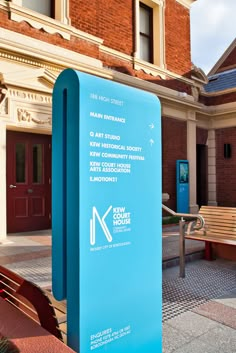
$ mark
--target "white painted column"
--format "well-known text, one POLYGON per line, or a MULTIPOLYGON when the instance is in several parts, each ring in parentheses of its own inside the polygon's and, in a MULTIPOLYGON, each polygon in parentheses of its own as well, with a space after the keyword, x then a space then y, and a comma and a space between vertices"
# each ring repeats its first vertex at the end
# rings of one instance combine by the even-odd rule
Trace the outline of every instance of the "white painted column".
POLYGON ((0 243, 5 240, 6 240, 6 128, 5 124, 0 121, 0 202, 0 243))
POLYGON ((208 205, 217 206, 216 183, 216 149, 215 134, 215 130, 213 130, 213 129, 208 131, 208 205))
POLYGON ((196 202, 196 121, 195 112, 191 111, 188 111, 187 130, 187 158, 189 162, 189 212, 194 214, 197 213, 199 208, 196 202))

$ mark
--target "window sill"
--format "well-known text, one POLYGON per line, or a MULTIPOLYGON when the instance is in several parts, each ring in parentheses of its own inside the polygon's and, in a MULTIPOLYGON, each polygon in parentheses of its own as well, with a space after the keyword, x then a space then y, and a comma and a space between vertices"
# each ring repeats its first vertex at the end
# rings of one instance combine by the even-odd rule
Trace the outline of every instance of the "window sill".
POLYGON ((9 3, 10 19, 17 22, 21 22, 24 21, 30 24, 34 28, 38 29, 42 29, 46 32, 52 34, 58 33, 61 37, 65 39, 70 40, 72 34, 73 35, 81 39, 86 40, 92 43, 97 45, 101 45, 103 41, 102 39, 81 31, 67 24, 51 18, 26 8, 9 3))
POLYGON ((158 66, 142 60, 135 58, 134 59, 134 69, 137 70, 143 70, 145 73, 150 74, 153 76, 159 76, 163 79, 167 78, 166 77, 166 72, 158 66))
POLYGON ((42 29, 51 34, 57 33, 59 34, 64 38, 69 40, 70 38, 70 31, 68 30, 68 26, 67 26, 60 22, 44 15, 38 13, 14 4, 10 3, 9 6, 10 15, 10 19, 17 22, 21 22, 24 21, 28 23, 34 28, 38 29, 42 29))

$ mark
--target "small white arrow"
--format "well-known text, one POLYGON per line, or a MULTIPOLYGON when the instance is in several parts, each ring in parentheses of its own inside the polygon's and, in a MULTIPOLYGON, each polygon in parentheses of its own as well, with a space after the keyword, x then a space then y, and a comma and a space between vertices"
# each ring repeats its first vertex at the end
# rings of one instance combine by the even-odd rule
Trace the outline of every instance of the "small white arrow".
POLYGON ((152 139, 150 139, 150 141, 151 147, 154 143, 154 140, 152 139))
POLYGON ((152 123, 148 126, 152 129, 155 127, 153 123, 152 123))

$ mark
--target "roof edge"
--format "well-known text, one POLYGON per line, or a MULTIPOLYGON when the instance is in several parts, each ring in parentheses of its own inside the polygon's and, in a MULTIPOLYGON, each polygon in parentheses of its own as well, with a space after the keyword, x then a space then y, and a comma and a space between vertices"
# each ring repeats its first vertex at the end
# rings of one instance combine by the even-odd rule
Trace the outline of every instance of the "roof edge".
POLYGON ((207 76, 209 76, 214 75, 221 65, 229 55, 234 49, 236 46, 236 38, 235 38, 220 58, 209 72, 207 76))

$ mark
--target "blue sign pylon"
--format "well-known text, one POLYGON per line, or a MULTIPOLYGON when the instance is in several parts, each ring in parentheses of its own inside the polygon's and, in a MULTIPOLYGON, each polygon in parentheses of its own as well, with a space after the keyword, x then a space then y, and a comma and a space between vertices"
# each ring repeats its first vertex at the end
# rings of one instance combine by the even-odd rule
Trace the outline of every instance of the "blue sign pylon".
POLYGON ((149 93, 87 74, 68 69, 60 74, 55 85, 53 95, 53 126, 52 147, 53 159, 52 182, 52 248, 53 294, 57 300, 67 299, 67 325, 68 345, 77 352, 86 353, 90 351, 112 353, 162 353, 161 288, 162 283, 161 202, 161 123, 160 104, 158 98, 149 93))

